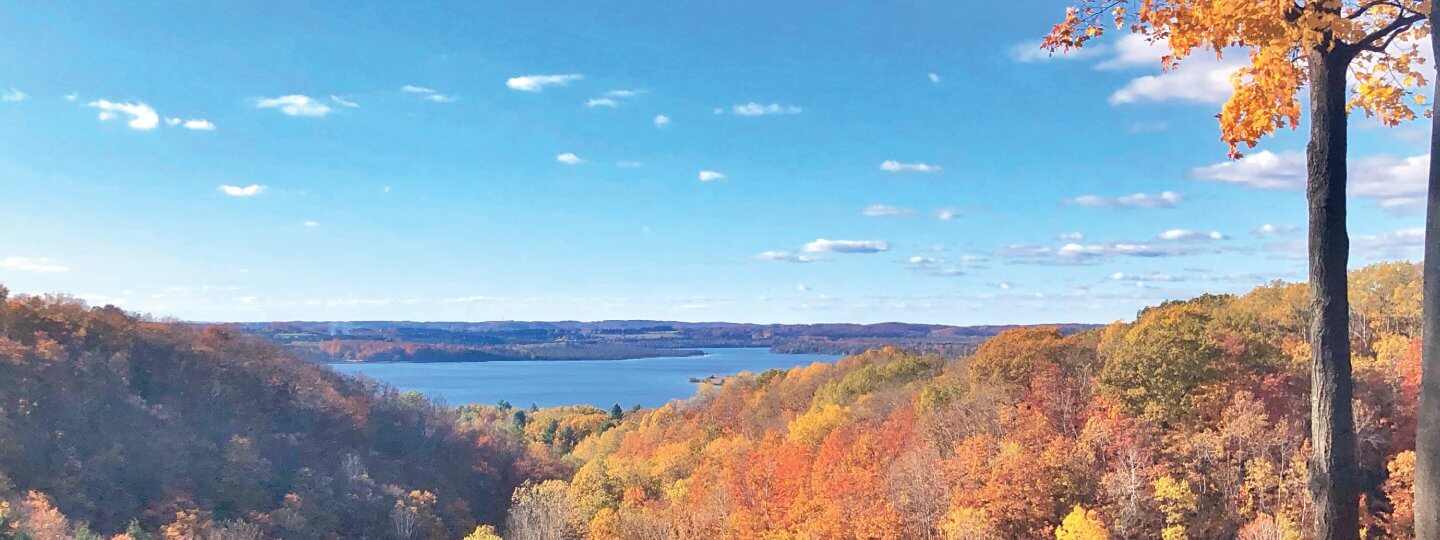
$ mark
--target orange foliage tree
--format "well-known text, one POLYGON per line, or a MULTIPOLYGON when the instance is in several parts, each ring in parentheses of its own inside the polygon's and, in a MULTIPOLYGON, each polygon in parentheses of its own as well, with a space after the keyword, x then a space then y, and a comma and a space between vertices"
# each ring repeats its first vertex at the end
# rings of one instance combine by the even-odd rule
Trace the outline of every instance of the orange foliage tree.
POLYGON ((1307 150, 1307 194, 1309 201, 1312 374, 1312 482, 1316 506, 1314 533, 1321 538, 1357 538, 1359 533, 1357 475, 1346 279, 1349 243, 1346 227, 1346 188, 1347 112, 1356 108, 1390 126, 1416 117, 1415 107, 1426 100, 1411 89, 1425 84, 1419 40, 1430 33, 1425 21, 1430 0, 1078 0, 1043 42, 1051 51, 1078 48, 1102 34, 1109 25, 1143 35, 1168 48, 1161 65, 1170 70, 1193 53, 1207 51, 1221 57, 1236 48, 1246 50, 1250 62, 1232 76, 1233 93, 1219 114, 1221 139, 1229 145, 1231 157, 1238 158, 1240 145, 1251 147, 1278 128, 1298 126, 1301 114, 1299 90, 1308 89, 1310 101, 1310 140, 1307 150))

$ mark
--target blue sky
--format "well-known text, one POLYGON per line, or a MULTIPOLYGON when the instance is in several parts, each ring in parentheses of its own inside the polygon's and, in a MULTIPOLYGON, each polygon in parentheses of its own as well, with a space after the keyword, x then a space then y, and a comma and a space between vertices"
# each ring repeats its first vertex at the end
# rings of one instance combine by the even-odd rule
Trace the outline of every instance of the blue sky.
MULTIPOLYGON (((21 293, 62 292, 147 313, 196 320, 533 320, 634 318, 763 322, 926 322, 968 324, 1108 321, 1129 318, 1142 306, 1205 292, 1242 292, 1265 280, 1303 278, 1303 132, 1284 132, 1229 164, 1214 119, 1236 60, 1193 59, 1162 75, 1156 49, 1117 34, 1083 54, 1050 59, 1034 45, 1063 12, 1064 3, 855 5, 745 2, 711 6, 675 2, 298 4, 293 2, 132 3, 110 6, 11 5, 0 9, 0 251, 0 282, 21 293)), ((1384 129, 1361 118, 1352 121, 1352 263, 1419 257, 1426 124, 1384 129)))

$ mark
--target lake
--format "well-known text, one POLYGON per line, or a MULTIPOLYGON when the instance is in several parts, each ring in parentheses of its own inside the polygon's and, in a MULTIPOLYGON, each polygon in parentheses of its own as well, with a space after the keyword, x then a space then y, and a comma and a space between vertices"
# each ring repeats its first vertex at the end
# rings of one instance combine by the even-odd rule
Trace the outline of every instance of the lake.
POLYGON ((627 360, 511 361, 453 363, 338 363, 329 365, 338 372, 363 375, 392 384, 402 390, 417 390, 455 405, 472 403, 494 404, 503 399, 518 407, 587 404, 606 409, 613 405, 655 407, 674 399, 683 399, 694 395, 700 384, 688 382, 691 377, 702 378, 712 375, 730 375, 744 371, 757 372, 775 368, 783 369, 839 359, 838 355, 810 354, 775 354, 764 348, 704 349, 705 356, 652 358, 627 360))

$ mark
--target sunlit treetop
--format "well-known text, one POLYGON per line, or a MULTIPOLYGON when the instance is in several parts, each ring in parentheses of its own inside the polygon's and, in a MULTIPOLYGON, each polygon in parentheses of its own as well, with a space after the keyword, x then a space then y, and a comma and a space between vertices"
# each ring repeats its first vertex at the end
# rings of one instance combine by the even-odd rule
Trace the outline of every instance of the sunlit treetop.
POLYGON ((1078 0, 1044 40, 1042 47, 1061 52, 1082 48, 1088 41, 1104 34, 1106 27, 1127 28, 1169 48, 1161 60, 1163 69, 1170 70, 1196 51, 1209 51, 1220 57, 1245 48, 1251 61, 1232 75, 1233 93, 1218 116, 1223 140, 1229 145, 1231 158, 1240 158, 1239 144, 1254 147, 1259 139, 1282 127, 1297 127, 1301 113, 1297 93, 1308 80, 1310 65, 1319 51, 1349 64, 1349 110, 1360 109, 1389 127, 1416 118, 1418 108, 1427 118, 1431 115, 1426 96, 1417 90, 1427 84, 1423 51, 1431 28, 1424 22, 1430 0, 1329 0, 1297 2, 1293 0, 1078 0))

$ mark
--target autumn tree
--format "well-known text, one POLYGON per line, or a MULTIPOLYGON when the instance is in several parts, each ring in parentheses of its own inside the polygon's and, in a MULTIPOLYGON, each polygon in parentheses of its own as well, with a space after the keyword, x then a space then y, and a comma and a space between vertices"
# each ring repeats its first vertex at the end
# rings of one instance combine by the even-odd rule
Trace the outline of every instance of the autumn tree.
POLYGON ((1307 148, 1307 198, 1309 202, 1309 281, 1313 316, 1310 332, 1312 356, 1311 421, 1313 442, 1312 487, 1316 505, 1314 532, 1319 538, 1355 538, 1359 535, 1357 472, 1348 326, 1347 271, 1349 241, 1346 226, 1346 189, 1347 113, 1356 108, 1390 126, 1417 116, 1411 104, 1424 99, 1408 91, 1421 82, 1419 41, 1430 30, 1422 23, 1430 7, 1425 0, 1078 0, 1043 42, 1051 51, 1076 49, 1103 33, 1110 24, 1144 36, 1168 49, 1161 66, 1170 70, 1193 53, 1209 51, 1219 57, 1244 48, 1250 60, 1231 77, 1233 92, 1218 116, 1223 140, 1229 145, 1231 158, 1240 158, 1239 146, 1251 147, 1280 127, 1297 127, 1301 114, 1300 90, 1309 90, 1310 139, 1307 148), (1348 86, 1347 75, 1356 83, 1348 86))

